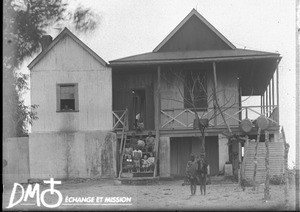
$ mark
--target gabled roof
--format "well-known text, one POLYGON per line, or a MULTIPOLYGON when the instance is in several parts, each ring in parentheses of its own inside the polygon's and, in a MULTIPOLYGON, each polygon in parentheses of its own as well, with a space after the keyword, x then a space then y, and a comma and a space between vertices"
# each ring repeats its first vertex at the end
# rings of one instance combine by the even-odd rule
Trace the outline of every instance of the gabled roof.
POLYGON ((191 51, 169 52, 152 52, 131 56, 111 61, 110 62, 110 66, 129 65, 140 65, 161 64, 175 63, 198 62, 224 61, 226 61, 253 59, 279 58, 281 56, 277 53, 273 53, 260 51, 249 50, 243 49, 234 49, 230 50, 217 50, 195 51, 191 51))
POLYGON ((65 27, 63 31, 52 41, 50 45, 37 56, 27 67, 30 69, 38 63, 53 47, 62 39, 66 36, 68 36, 70 37, 85 50, 100 63, 104 66, 107 66, 107 63, 99 56, 85 44, 76 36, 67 28, 65 27))
POLYGON ((224 36, 212 25, 202 16, 194 9, 192 9, 192 10, 171 32, 153 51, 153 52, 157 52, 166 44, 185 23, 195 15, 201 21, 211 30, 223 41, 232 49, 233 49, 237 48, 224 36))

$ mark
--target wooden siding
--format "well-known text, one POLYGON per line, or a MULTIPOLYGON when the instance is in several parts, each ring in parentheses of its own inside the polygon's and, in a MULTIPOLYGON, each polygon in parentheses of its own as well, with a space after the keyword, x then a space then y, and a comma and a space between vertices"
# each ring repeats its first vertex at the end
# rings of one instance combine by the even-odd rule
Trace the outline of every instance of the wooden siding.
MULTIPOLYGON (((186 138, 180 137, 182 138, 172 138, 170 142, 170 153, 171 161, 170 159, 171 167, 171 176, 178 176, 182 177, 185 176, 186 166, 187 162, 189 159, 191 154, 200 155, 200 143, 199 138, 195 137, 184 137, 186 138)), ((218 139, 217 137, 206 137, 206 154, 208 162, 210 166, 210 171, 211 175, 215 175, 219 172, 218 139)))
POLYGON ((205 24, 198 18, 194 14, 166 43, 157 51, 159 52, 176 51, 201 50, 213 50, 228 49, 232 49, 228 45, 205 24))
POLYGON ((143 70, 143 71, 134 69, 136 70, 123 71, 113 72, 113 84, 112 82, 113 90, 113 110, 124 110, 128 107, 129 117, 129 126, 132 127, 134 122, 135 115, 133 111, 133 103, 132 90, 139 89, 145 89, 146 104, 145 113, 146 118, 145 129, 154 129, 154 80, 155 72, 152 70, 143 70))
MULTIPOLYGON (((270 176, 277 175, 281 175, 283 174, 284 152, 284 146, 283 142, 270 142, 269 145, 270 154, 269 157, 270 176)), ((258 161, 257 168, 256 178, 258 182, 262 183, 265 179, 266 170, 265 165, 265 157, 266 153, 265 144, 264 142, 260 142, 258 145, 257 160, 258 161)), ((254 161, 255 147, 255 142, 250 142, 248 148, 244 151, 247 153, 244 157, 245 163, 245 176, 251 180, 252 180, 253 176, 254 168, 254 164, 253 159, 254 161)))
POLYGON ((68 71, 91 70, 96 70, 103 66, 83 48, 71 38, 68 36, 66 36, 58 42, 30 71, 48 71, 52 70, 63 71, 68 71))
POLYGON ((40 106, 37 110, 39 119, 33 122, 32 132, 48 132, 53 131, 57 132, 94 130, 110 130, 112 127, 112 99, 111 76, 111 69, 102 65, 82 48, 80 45, 67 36, 59 42, 35 65, 31 71, 31 104, 36 104, 40 106), (56 84, 61 83, 78 83, 79 112, 57 112, 56 84))
MULTIPOLYGON (((225 67, 220 66, 219 68, 217 65, 217 81, 218 87, 217 92, 217 96, 220 106, 229 107, 236 107, 234 108, 229 108, 223 112, 232 115, 238 111, 239 101, 239 93, 238 76, 236 70, 231 70, 225 67)), ((161 89, 161 110, 165 110, 166 113, 171 116, 174 117, 181 113, 184 108, 183 98, 184 88, 183 83, 173 74, 168 73, 164 73, 164 78, 162 78, 161 89)), ((207 90, 208 96, 212 100, 213 84, 213 75, 209 66, 207 72, 207 90)), ((180 122, 187 123, 191 123, 191 128, 195 116, 191 113, 186 113, 175 118, 180 122)), ((227 119, 227 123, 230 125, 238 126, 238 122, 239 114, 235 114, 234 116, 236 119, 231 118, 227 119)), ((183 127, 179 122, 173 121, 166 125, 165 128, 181 128, 183 127)), ((161 123, 163 124, 167 122, 170 118, 165 115, 161 115, 161 123)), ((221 115, 217 115, 216 122, 224 125, 221 115)), ((208 107, 213 109, 213 101, 208 101, 208 107)), ((214 111, 210 111, 208 115, 209 119, 213 115, 214 111)), ((198 113, 201 118, 204 112, 198 112, 198 113)), ((209 124, 214 125, 214 120, 211 120, 209 124)), ((198 69, 201 69, 200 65, 198 69)))

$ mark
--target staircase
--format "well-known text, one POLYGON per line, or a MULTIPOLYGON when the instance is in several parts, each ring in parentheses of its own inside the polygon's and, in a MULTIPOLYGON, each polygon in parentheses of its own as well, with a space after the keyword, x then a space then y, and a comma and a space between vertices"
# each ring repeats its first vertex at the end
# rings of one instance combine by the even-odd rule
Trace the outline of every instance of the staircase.
MULTIPOLYGON (((117 180, 121 181, 122 184, 149 184, 156 183, 158 179, 157 177, 154 177, 154 171, 152 170, 146 171, 142 171, 142 166, 140 172, 135 171, 131 172, 129 172, 126 166, 125 153, 125 147, 126 143, 129 143, 133 133, 135 133, 135 137, 139 140, 141 138, 144 142, 148 134, 149 131, 135 132, 137 131, 126 131, 125 128, 122 132, 121 137, 120 148, 119 152, 121 157, 120 158, 120 169, 119 176, 117 180)), ((145 151, 142 152, 142 157, 144 157, 144 153, 145 154, 149 155, 149 152, 145 151)))

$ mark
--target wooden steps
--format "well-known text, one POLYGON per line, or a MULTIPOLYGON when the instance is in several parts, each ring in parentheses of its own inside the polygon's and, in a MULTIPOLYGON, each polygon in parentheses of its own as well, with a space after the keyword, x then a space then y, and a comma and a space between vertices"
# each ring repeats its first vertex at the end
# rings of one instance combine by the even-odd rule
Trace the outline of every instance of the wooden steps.
POLYGON ((133 177, 129 178, 119 178, 115 180, 119 181, 121 184, 130 185, 149 185, 158 183, 159 179, 159 177, 133 177))
MULTIPOLYGON (((277 175, 281 175, 283 174, 284 158, 283 159, 284 153, 284 146, 283 142, 270 142, 269 145, 269 152, 270 150, 269 158, 270 176, 277 175)), ((264 142, 260 142, 258 145, 257 158, 257 166, 256 181, 262 183, 260 182, 264 182, 266 173, 265 162, 266 151, 265 144, 264 142)), ((244 159, 245 161, 245 177, 249 179, 253 179, 254 167, 255 143, 254 142, 250 142, 244 159)))

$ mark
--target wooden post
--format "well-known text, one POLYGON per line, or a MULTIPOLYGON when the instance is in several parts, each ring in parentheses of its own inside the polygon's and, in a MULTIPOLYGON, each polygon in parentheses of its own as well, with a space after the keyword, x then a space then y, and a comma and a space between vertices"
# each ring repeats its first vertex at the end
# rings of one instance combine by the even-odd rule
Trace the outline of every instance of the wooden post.
POLYGON ((127 123, 127 118, 128 112, 126 107, 124 121, 122 132, 122 134, 120 146, 120 165, 119 176, 117 177, 121 178, 123 166, 123 161, 125 146, 126 146, 127 134, 125 131, 127 126, 126 127, 127 123))
POLYGON ((289 145, 286 141, 285 133, 283 128, 283 126, 281 131, 282 133, 282 137, 284 144, 284 175, 283 173, 284 177, 284 187, 285 185, 284 189, 285 203, 287 206, 288 202, 288 183, 289 185, 288 178, 288 159, 289 145))
POLYGON ((247 152, 249 144, 249 139, 247 135, 246 134, 245 139, 246 139, 244 145, 244 155, 242 163, 242 180, 245 180, 245 170, 246 172, 245 168, 246 159, 245 161, 245 159, 247 155, 247 152))
POLYGON ((275 102, 274 89, 274 75, 271 80, 272 84, 271 88, 272 86, 272 102, 273 110, 275 109, 274 105, 275 107, 275 102))
POLYGON ((226 120, 222 111, 218 103, 216 92, 217 92, 217 79, 216 68, 216 64, 217 63, 213 62, 213 68, 214 84, 214 93, 215 105, 216 105, 218 110, 219 110, 221 116, 231 136, 232 134, 232 132, 227 122, 226 121, 226 120))
POLYGON ((261 114, 263 114, 263 108, 264 104, 263 100, 263 96, 261 94, 261 114))
POLYGON ((270 110, 268 118, 271 114, 272 108, 272 100, 271 102, 272 98, 271 89, 271 84, 269 81, 269 112, 270 110))
POLYGON ((265 116, 269 117, 268 116, 268 104, 269 106, 268 97, 268 86, 266 89, 266 108, 265 106, 266 111, 265 116))
POLYGON ((238 182, 240 186, 241 184, 241 172, 242 174, 241 169, 241 144, 239 140, 238 145, 238 182))
POLYGON ((277 63, 276 74, 276 87, 277 93, 276 91, 277 97, 277 107, 278 121, 279 119, 279 74, 278 65, 277 63))
POLYGON ((265 105, 266 107, 265 98, 265 93, 264 91, 263 98, 263 115, 265 115, 265 105))
MULTIPOLYGON (((296 204, 295 211, 300 211, 300 184, 299 180, 300 176, 300 159, 299 155, 300 151, 300 132, 299 128, 300 118, 299 113, 300 115, 300 46, 299 42, 296 42, 296 92, 295 96, 296 96, 296 121, 295 140, 296 146, 295 150, 296 160, 295 168, 296 166, 295 181, 295 190, 296 196, 295 194, 296 204)), ((296 21, 296 40, 300 41, 300 28, 299 23, 300 22, 296 21)), ((296 0, 296 14, 300 13, 300 0, 296 0)), ((299 16, 297 15, 297 20, 299 20, 299 16)))
POLYGON ((254 166, 253 181, 253 191, 255 191, 256 187, 256 179, 257 163, 257 151, 260 138, 261 130, 259 127, 258 132, 255 148, 254 162, 254 166))
POLYGON ((157 169, 159 153, 158 154, 159 149, 160 131, 159 133, 161 118, 160 119, 161 107, 161 99, 160 95, 161 79, 161 68, 162 67, 158 66, 157 71, 157 90, 156 99, 157 113, 155 119, 156 127, 155 152, 155 163, 153 177, 156 177, 157 175, 157 169))
POLYGON ((270 176, 269 159, 269 132, 267 131, 265 131, 265 140, 266 154, 265 161, 266 173, 265 184, 264 197, 265 201, 270 200, 270 190, 269 186, 270 180, 270 176))

